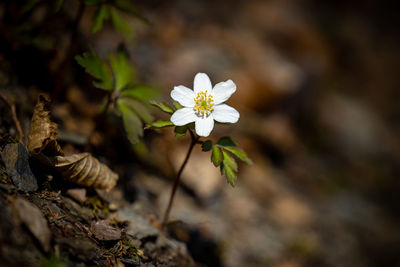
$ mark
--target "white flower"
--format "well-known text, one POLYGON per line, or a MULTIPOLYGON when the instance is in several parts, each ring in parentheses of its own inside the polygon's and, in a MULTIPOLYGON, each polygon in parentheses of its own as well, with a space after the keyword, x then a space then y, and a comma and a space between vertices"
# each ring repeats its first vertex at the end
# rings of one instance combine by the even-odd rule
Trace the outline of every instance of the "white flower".
POLYGON ((206 73, 198 73, 194 79, 194 86, 193 90, 181 85, 179 86, 175 86, 171 93, 171 98, 180 103, 184 107, 174 112, 170 120, 177 126, 182 126, 195 121, 195 128, 196 132, 199 136, 208 137, 214 126, 214 120, 223 123, 236 123, 240 116, 238 111, 231 107, 223 103, 236 91, 236 86, 234 82, 230 80, 216 84, 213 89, 210 79, 206 73))

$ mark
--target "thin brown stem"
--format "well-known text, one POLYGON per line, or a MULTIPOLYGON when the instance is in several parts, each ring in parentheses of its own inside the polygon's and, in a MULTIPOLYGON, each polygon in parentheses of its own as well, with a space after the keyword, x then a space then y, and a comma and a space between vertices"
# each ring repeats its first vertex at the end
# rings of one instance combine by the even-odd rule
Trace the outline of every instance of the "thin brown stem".
POLYGON ((15 106, 8 98, 4 93, 0 91, 0 97, 6 102, 9 107, 11 111, 13 121, 17 129, 17 130, 19 137, 19 142, 23 144, 24 144, 24 134, 22 130, 21 125, 16 113, 16 108, 15 106))
POLYGON ((101 128, 104 124, 104 122, 109 110, 113 103, 113 99, 112 94, 108 94, 107 97, 106 103, 102 112, 95 117, 95 130, 97 130, 101 128))
POLYGON ((99 131, 104 126, 108 112, 113 106, 118 98, 120 94, 117 92, 113 92, 115 93, 109 94, 107 95, 107 99, 104 108, 101 113, 97 115, 94 119, 95 124, 95 128, 94 129, 89 137, 89 142, 86 147, 85 150, 90 152, 91 148, 91 142, 90 142, 97 131, 99 131))
POLYGON ((173 202, 176 191, 178 187, 181 175, 188 161, 192 151, 194 147, 198 142, 198 137, 195 137, 194 133, 189 129, 189 130, 191 137, 191 143, 185 158, 177 174, 171 193, 168 205, 166 210, 164 214, 164 217, 162 222, 161 229, 164 229, 165 226, 168 221, 169 216, 170 212, 173 202))

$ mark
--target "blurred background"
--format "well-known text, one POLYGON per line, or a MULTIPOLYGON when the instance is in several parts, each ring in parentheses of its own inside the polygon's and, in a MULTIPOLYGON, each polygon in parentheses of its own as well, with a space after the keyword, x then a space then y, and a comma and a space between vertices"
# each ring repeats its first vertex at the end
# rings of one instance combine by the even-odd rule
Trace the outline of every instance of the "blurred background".
MULTIPOLYGON (((242 114, 238 124, 216 126, 210 138, 216 140, 223 135, 231 135, 255 162, 252 166, 240 165, 236 188, 232 188, 210 162, 210 155, 196 148, 182 176, 182 185, 177 194, 171 215, 170 235, 186 243, 193 258, 201 266, 278 266, 282 267, 315 266, 400 266, 400 193, 400 111, 398 102, 400 98, 398 12, 397 1, 242 0, 222 1, 169 0, 132 1, 143 19, 128 16, 126 20, 133 31, 133 39, 128 42, 109 25, 95 34, 91 33, 95 8, 91 6, 80 9, 79 1, 65 0, 59 11, 54 13, 53 6, 40 1, 3 1, 0 5, 0 88, 14 99, 23 128, 27 130, 37 96, 41 91, 50 94, 54 103, 52 113, 60 129, 60 139, 66 151, 90 151, 101 158, 121 175, 117 189, 129 203, 142 203, 158 219, 166 207, 173 181, 173 175, 180 166, 190 141, 188 136, 176 138, 170 129, 145 131, 144 141, 132 147, 117 116, 109 115, 105 126, 96 127, 96 121, 105 93, 93 87, 91 77, 73 60, 74 56, 93 49, 103 57, 117 49, 125 50, 135 68, 138 80, 159 90, 160 98, 171 103, 169 93, 175 85, 184 85, 192 89, 194 75, 199 72, 207 73, 214 84, 231 78, 237 85, 237 92, 226 102, 242 114), (24 10, 30 2, 33 6, 24 10)), ((8 106, 1 102, 0 133, 16 134, 8 106)), ((155 113, 157 119, 169 119, 164 114, 155 113)))

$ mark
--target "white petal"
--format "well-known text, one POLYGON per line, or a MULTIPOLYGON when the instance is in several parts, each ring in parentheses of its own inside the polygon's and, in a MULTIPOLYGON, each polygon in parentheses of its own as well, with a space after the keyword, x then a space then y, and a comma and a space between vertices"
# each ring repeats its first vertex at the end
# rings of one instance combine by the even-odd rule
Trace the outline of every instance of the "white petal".
POLYGON ((222 104, 214 106, 214 109, 212 113, 213 118, 217 121, 223 123, 236 123, 239 119, 240 115, 238 111, 235 109, 225 104, 222 104))
POLYGON ((196 132, 199 136, 208 137, 211 132, 214 126, 214 121, 213 116, 210 115, 210 116, 202 118, 200 118, 198 117, 195 122, 195 128, 196 132))
POLYGON ((194 79, 194 91, 197 95, 198 92, 206 91, 211 92, 212 88, 212 85, 210 80, 207 74, 203 73, 197 73, 194 79))
POLYGON ((193 108, 181 108, 173 113, 170 119, 172 123, 177 126, 182 126, 192 122, 199 118, 198 117, 195 113, 194 114, 193 108))
POLYGON ((184 86, 180 86, 182 85, 178 86, 173 87, 175 88, 171 91, 171 98, 178 102, 182 105, 186 107, 194 107, 195 102, 194 101, 195 95, 194 91, 184 86))
POLYGON ((221 82, 215 85, 212 91, 213 98, 214 100, 214 104, 216 105, 224 102, 228 99, 229 99, 232 94, 236 91, 236 84, 231 80, 229 80, 225 82, 221 82))

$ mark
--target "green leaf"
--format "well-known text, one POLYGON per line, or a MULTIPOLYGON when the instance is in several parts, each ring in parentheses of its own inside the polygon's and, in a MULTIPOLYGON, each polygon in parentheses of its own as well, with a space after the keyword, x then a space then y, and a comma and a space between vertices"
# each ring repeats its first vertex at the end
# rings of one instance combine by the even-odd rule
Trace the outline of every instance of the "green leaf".
POLYGON ((173 101, 173 104, 177 110, 183 108, 183 107, 179 102, 175 101, 173 101))
POLYGON ((153 100, 149 101, 150 104, 169 114, 173 114, 174 113, 174 109, 165 102, 158 102, 156 101, 153 100))
POLYGON ((110 13, 107 5, 103 4, 99 6, 95 12, 92 19, 93 20, 92 33, 95 33, 99 31, 103 28, 104 21, 110 18, 110 13))
POLYGON ((248 164, 253 164, 252 160, 249 158, 245 152, 237 148, 231 147, 224 147, 222 148, 230 152, 244 162, 248 164))
POLYGON ((195 130, 195 122, 193 122, 186 125, 190 128, 190 129, 195 130))
POLYGON ((225 166, 227 166, 232 169, 236 172, 238 171, 238 167, 236 162, 234 158, 230 156, 227 152, 223 151, 223 162, 225 166))
POLYGON ((111 16, 114 26, 118 32, 122 34, 127 41, 130 42, 133 40, 133 32, 131 26, 127 23, 123 17, 123 14, 122 14, 114 8, 111 8, 110 10, 111 16))
POLYGON ((152 99, 156 99, 160 97, 160 91, 156 89, 148 86, 138 85, 137 86, 124 88, 121 93, 122 95, 131 97, 139 100, 144 102, 149 100, 152 99))
POLYGON ((154 119, 149 110, 144 104, 134 99, 122 96, 117 99, 117 104, 120 104, 125 105, 132 109, 144 122, 149 123, 154 119))
POLYGON ((228 166, 223 163, 222 162, 220 169, 221 169, 221 173, 226 177, 228 183, 233 187, 234 187, 236 182, 237 176, 235 172, 228 166))
POLYGON ((140 137, 143 136, 143 130, 142 123, 137 114, 128 106, 123 104, 119 104, 118 106, 122 114, 123 121, 125 130, 126 130, 127 136, 129 140, 132 144, 136 144, 139 140, 140 137))
POLYGON ((132 0, 116 0, 114 3, 116 7, 117 7, 121 10, 130 14, 136 17, 145 22, 149 22, 148 21, 137 9, 132 3, 132 0))
POLYGON ((132 106, 135 112, 139 115, 143 122, 148 123, 149 123, 154 120, 154 118, 150 112, 147 106, 142 103, 138 101, 132 100, 136 102, 132 105, 132 106))
POLYGON ((219 147, 215 146, 213 146, 212 151, 211 160, 216 168, 218 166, 222 163, 223 159, 223 156, 219 147))
POLYGON ((209 151, 211 150, 213 146, 213 142, 210 140, 206 140, 202 145, 202 151, 207 152, 205 151, 209 151))
POLYGON ((97 80, 92 84, 98 88, 106 90, 112 91, 113 86, 112 79, 112 74, 109 68, 106 63, 102 60, 96 52, 93 51, 84 53, 82 56, 79 55, 75 57, 78 64, 85 68, 86 72, 92 75, 97 80))
POLYGON ((181 137, 186 135, 187 130, 187 126, 185 125, 183 126, 176 126, 174 130, 176 138, 177 137, 181 137))
POLYGON ((218 145, 225 146, 237 146, 237 143, 230 138, 232 137, 226 136, 225 137, 221 137, 217 142, 218 145))
POLYGON ((109 59, 110 63, 114 76, 114 86, 116 91, 120 91, 127 86, 133 82, 134 74, 134 69, 130 63, 127 57, 123 52, 120 51, 115 54, 111 55, 109 59))
POLYGON ((146 125, 145 129, 158 128, 160 128, 174 126, 174 125, 171 121, 163 120, 159 120, 157 121, 156 121, 152 123, 146 125))
POLYGON ((64 0, 57 0, 55 6, 55 12, 61 11, 60 10, 62 7, 64 3, 64 0))

